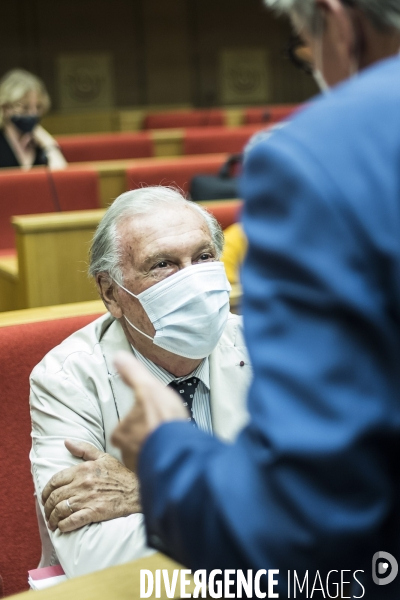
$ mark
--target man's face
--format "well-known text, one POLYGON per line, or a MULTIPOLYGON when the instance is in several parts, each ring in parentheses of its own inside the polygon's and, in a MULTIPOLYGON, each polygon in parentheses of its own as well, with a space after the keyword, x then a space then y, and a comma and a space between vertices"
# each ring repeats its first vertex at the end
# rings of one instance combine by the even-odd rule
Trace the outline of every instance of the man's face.
POLYGON ((311 31, 294 20, 294 24, 307 46, 310 56, 311 64, 313 69, 320 72, 329 86, 334 86, 350 77, 360 67, 358 41, 354 27, 355 14, 353 9, 345 5, 339 0, 316 0, 317 11, 315 21, 316 31, 311 31))
MULTIPOLYGON (((208 227, 202 215, 188 205, 181 203, 175 205, 157 205, 152 213, 127 218, 119 227, 120 243, 122 250, 122 260, 123 286, 137 295, 180 270, 192 265, 216 260, 215 250, 208 227)), ((118 286, 114 286, 118 309, 115 315, 118 319, 124 314, 136 327, 151 337, 155 336, 155 329, 139 301, 130 295, 118 286)), ((150 342, 139 333, 129 327, 128 332, 130 338, 139 351, 150 342)))

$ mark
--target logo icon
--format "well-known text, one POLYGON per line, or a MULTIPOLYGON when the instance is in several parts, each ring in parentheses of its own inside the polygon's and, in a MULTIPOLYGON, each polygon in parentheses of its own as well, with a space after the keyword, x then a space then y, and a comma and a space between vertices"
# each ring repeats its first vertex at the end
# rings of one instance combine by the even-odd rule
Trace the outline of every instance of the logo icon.
POLYGON ((372 576, 374 583, 381 586, 390 584, 396 577, 398 573, 398 565, 397 561, 389 552, 380 551, 374 554, 372 562, 372 576))

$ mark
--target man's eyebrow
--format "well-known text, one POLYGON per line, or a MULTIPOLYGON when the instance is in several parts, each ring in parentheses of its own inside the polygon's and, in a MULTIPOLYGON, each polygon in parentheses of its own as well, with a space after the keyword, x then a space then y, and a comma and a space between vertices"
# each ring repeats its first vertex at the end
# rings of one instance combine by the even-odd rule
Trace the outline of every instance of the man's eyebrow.
MULTIPOLYGON (((177 254, 173 252, 158 252, 147 257, 142 264, 145 266, 146 265, 155 263, 161 260, 165 260, 177 258, 177 254)), ((194 250, 193 255, 195 255, 203 251, 208 251, 215 252, 215 248, 213 244, 207 241, 206 243, 199 245, 197 249, 194 250)))

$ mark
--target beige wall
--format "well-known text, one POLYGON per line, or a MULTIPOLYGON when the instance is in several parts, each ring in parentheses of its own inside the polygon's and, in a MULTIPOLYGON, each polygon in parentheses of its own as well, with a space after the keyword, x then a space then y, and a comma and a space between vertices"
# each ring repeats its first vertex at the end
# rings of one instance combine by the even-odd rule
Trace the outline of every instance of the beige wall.
POLYGON ((239 48, 264 47, 269 50, 271 77, 271 102, 300 102, 316 92, 311 79, 297 70, 282 55, 291 29, 284 20, 278 21, 266 11, 261 0, 21 0, 17 2, 3 2, 0 24, 0 73, 17 66, 31 70, 43 77, 53 98, 54 110, 58 107, 56 76, 56 56, 67 53, 108 52, 113 56, 115 79, 115 106, 186 104, 205 106, 218 103, 218 56, 222 48, 239 48))

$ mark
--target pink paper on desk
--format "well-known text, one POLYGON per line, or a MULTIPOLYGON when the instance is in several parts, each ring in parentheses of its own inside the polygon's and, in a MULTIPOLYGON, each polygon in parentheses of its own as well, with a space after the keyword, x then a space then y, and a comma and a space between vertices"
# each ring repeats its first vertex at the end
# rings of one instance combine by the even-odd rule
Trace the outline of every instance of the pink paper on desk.
POLYGON ((34 580, 38 580, 45 579, 57 576, 64 575, 64 571, 60 564, 54 566, 41 568, 28 571, 29 576, 34 580))

